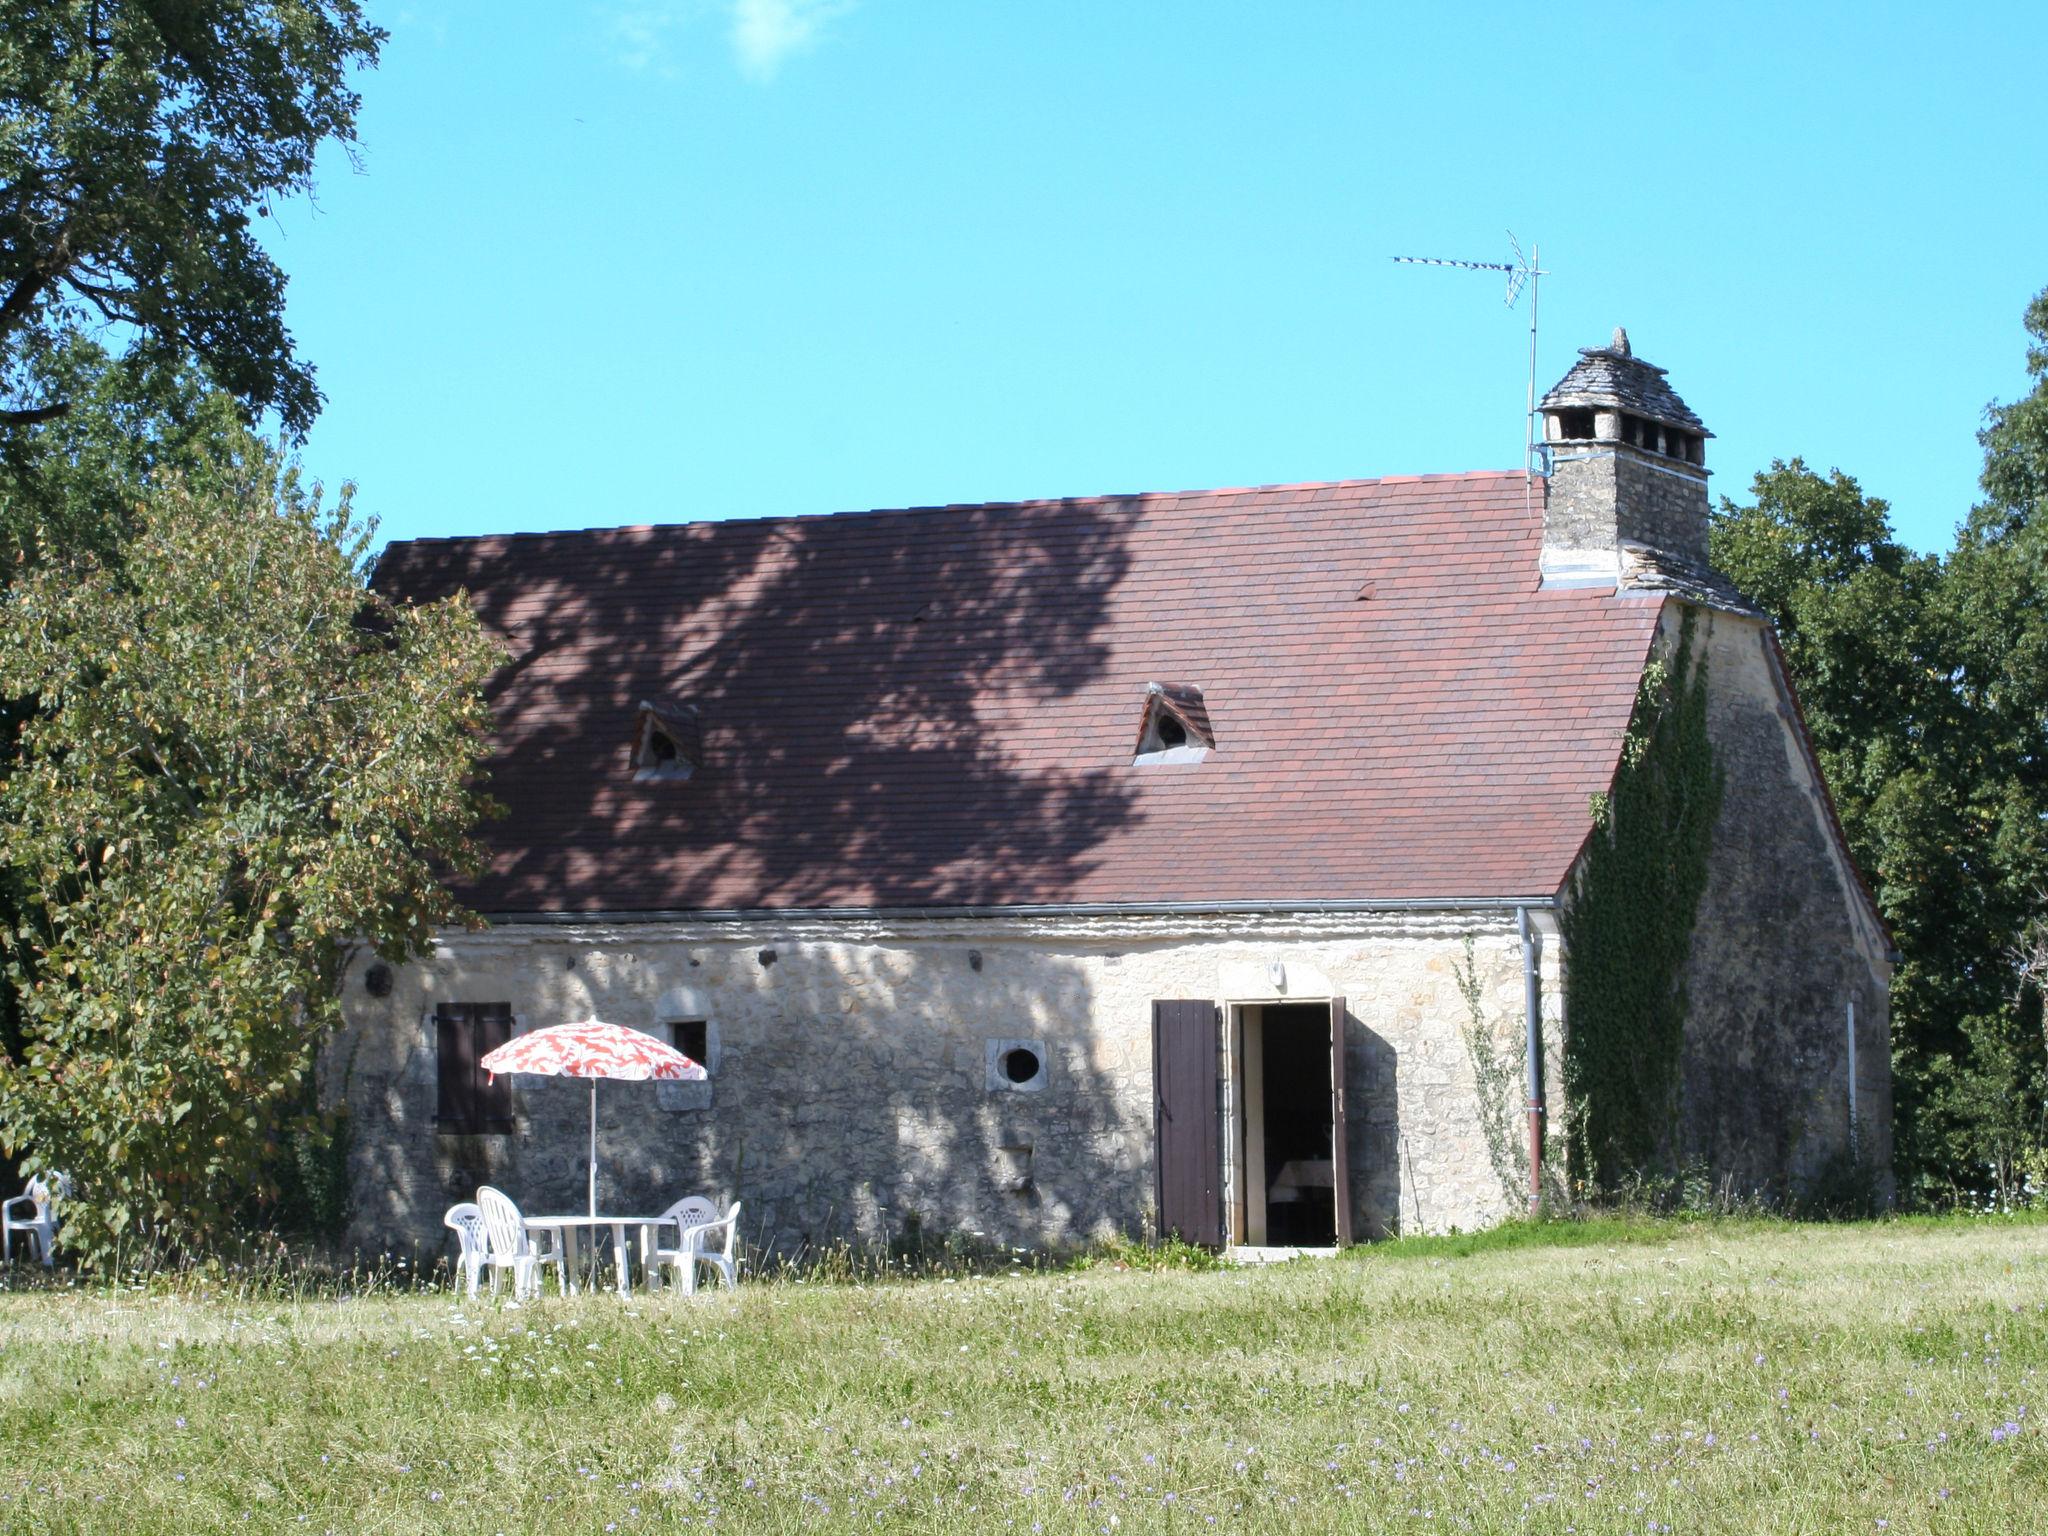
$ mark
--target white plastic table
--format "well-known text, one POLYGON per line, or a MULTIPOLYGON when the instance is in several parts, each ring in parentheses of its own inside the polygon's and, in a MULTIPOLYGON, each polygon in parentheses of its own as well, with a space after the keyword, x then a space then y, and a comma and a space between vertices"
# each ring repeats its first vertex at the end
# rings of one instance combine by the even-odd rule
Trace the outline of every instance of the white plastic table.
MULTIPOLYGON (((631 1287, 627 1228, 639 1227, 643 1281, 649 1292, 659 1290, 659 1266, 652 1261, 656 1230, 668 1217, 577 1213, 572 1215, 536 1215, 523 1218, 528 1231, 555 1231, 563 1246, 565 1275, 574 1276, 578 1266, 577 1233, 588 1229, 595 1245, 600 1229, 611 1228, 618 1290, 622 1297, 630 1295, 631 1287)), ((573 1294, 574 1280, 568 1280, 573 1294)))

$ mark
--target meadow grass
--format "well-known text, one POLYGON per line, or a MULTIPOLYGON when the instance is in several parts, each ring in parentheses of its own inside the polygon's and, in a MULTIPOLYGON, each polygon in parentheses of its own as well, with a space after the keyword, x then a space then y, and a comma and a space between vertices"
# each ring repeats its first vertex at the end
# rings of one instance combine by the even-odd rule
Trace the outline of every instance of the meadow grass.
POLYGON ((468 1304, 445 1292, 318 1297, 185 1281, 122 1291, 81 1287, 0 1295, 0 1528, 9 1531, 1026 1531, 2032 1532, 2048 1521, 2048 1224, 1982 1220, 1854 1225, 1582 1223, 1468 1239, 1414 1240, 1270 1269, 1149 1272, 1118 1267, 849 1285, 753 1284, 737 1295, 468 1304))

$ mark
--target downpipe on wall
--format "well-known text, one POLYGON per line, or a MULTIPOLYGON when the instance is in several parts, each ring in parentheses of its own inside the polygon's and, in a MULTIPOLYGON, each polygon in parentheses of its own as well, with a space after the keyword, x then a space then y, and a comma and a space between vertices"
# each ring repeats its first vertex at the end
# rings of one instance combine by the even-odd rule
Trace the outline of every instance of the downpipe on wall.
POLYGON ((1532 1215, 1541 1209, 1542 1177, 1544 1101, 1541 1052, 1541 999, 1537 936, 1527 906, 1516 907, 1518 933, 1521 941, 1524 973, 1529 1175, 1528 1203, 1532 1215))

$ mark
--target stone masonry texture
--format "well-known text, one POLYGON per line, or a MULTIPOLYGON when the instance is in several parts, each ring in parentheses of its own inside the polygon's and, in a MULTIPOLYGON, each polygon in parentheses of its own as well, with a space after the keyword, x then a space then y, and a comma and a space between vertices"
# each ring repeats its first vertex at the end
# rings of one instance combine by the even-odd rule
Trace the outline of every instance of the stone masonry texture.
POLYGON ((1560 453, 1552 467, 1546 501, 1545 544, 1551 548, 1577 550, 1616 549, 1624 542, 1642 544, 1701 568, 1708 564, 1708 493, 1704 471, 1689 472, 1667 459, 1623 445, 1602 444, 1589 450, 1560 453))
MULTIPOLYGON (((1740 616, 1697 609, 1696 646, 1709 670, 1709 731, 1725 775, 1723 803, 1687 974, 1689 996, 1678 1137, 1681 1159, 1710 1168, 1737 1192, 1796 1193, 1848 1146, 1848 1004, 1855 1002, 1861 1150, 1874 1168, 1890 1169, 1889 940, 1885 937, 1841 846, 1774 647, 1762 622, 1740 616)), ((1667 641, 1680 619, 1675 605, 1665 619, 1667 641)))
MULTIPOLYGON (((1522 1072, 1522 967, 1511 913, 1489 912, 1224 918, 827 920, 758 926, 681 921, 563 928, 517 925, 447 935, 434 955, 398 970, 387 997, 372 997, 357 966, 346 988, 347 1027, 327 1053, 326 1082, 352 1107, 356 1249, 366 1253, 442 1250, 442 1211, 489 1181, 532 1212, 583 1208, 589 1086, 581 1081, 515 1078, 515 1130, 495 1136, 453 1136, 436 1130, 433 1008, 440 1002, 510 1002, 520 1029, 590 1016, 636 1027, 701 1016, 712 1028, 710 1085, 599 1084, 601 1208, 635 1214, 658 1210, 687 1192, 745 1201, 744 1238, 758 1249, 793 1255, 834 1243, 885 1244, 911 1231, 1041 1249, 1150 1229, 1153 1203, 1150 1004, 1156 999, 1280 1002, 1341 995, 1348 1001, 1346 1052, 1354 1222, 1358 1236, 1485 1226, 1511 1209, 1482 1135, 1458 972, 1470 938, 1493 1046, 1522 1072), (988 1040, 1043 1042, 1049 1079, 1036 1093, 993 1090, 986 1064, 988 1040), (1288 978, 1284 992, 1259 982, 1277 962, 1288 978)), ((1554 938, 1542 949, 1546 1014, 1555 1021, 1559 959, 1554 938)))

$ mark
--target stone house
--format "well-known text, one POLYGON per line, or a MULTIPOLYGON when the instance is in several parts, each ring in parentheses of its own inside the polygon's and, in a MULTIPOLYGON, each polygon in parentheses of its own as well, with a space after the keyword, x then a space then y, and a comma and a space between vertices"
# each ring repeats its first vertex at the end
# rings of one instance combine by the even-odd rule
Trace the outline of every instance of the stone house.
POLYGON ((747 1240, 776 1247, 965 1232, 1025 1246, 1168 1228, 1205 1243, 1304 1246, 1492 1222, 1517 1207, 1524 1096, 1558 1105, 1565 1034, 1560 923, 1647 664, 1686 627, 1708 671, 1708 725, 1726 780, 1690 951, 1675 1146, 1743 1188, 1797 1185, 1849 1142, 1853 1096, 1871 1159, 1889 1163, 1888 938, 1842 842, 1770 626, 1707 569, 1706 428, 1622 336, 1585 354, 1543 401, 1547 474, 1489 473, 394 543, 376 582, 401 599, 466 589, 509 653, 496 682, 489 867, 460 893, 488 922, 398 969, 363 956, 351 969, 328 1081, 352 1105, 357 1242, 436 1245, 442 1208, 488 1180, 531 1206, 581 1203, 586 1096, 579 1083, 481 1077, 475 1059, 513 1031, 590 1015, 659 1033, 708 1065, 708 1083, 608 1087, 600 1131, 607 1207, 644 1211, 690 1191, 747 1201, 747 1240))

